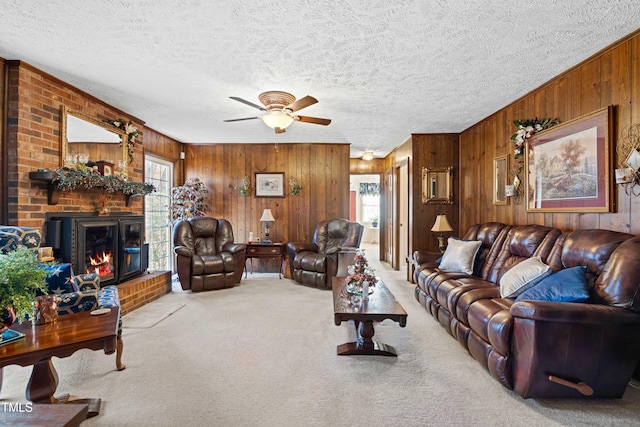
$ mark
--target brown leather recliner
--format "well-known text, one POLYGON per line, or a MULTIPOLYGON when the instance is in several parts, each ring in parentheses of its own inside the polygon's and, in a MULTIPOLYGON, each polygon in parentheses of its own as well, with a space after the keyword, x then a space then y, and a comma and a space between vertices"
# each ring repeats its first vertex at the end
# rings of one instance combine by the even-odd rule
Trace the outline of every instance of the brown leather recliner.
POLYGON ((361 224, 344 219, 334 219, 319 223, 316 227, 313 238, 311 243, 305 242, 291 242, 287 246, 291 278, 297 282, 325 289, 331 289, 332 277, 336 276, 338 265, 338 253, 340 247, 346 247, 359 248, 364 228, 361 224))
POLYGON ((246 244, 235 244, 232 227, 227 220, 208 217, 196 217, 176 223, 174 231, 174 250, 177 255, 177 272, 182 288, 186 290, 198 291, 219 289, 231 287, 240 282, 245 262, 245 252, 246 244))

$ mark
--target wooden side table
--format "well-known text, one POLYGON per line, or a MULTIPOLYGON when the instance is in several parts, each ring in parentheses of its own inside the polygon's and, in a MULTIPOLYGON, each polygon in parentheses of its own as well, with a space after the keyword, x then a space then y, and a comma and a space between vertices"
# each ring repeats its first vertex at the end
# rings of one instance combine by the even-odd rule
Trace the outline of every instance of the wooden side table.
MULTIPOLYGON (((246 247, 246 260, 249 260, 251 264, 251 274, 253 272, 252 258, 264 259, 279 259, 280 261, 279 278, 282 279, 283 267, 285 260, 285 253, 286 243, 249 243, 246 247)), ((245 279, 247 276, 246 264, 245 265, 245 279)))

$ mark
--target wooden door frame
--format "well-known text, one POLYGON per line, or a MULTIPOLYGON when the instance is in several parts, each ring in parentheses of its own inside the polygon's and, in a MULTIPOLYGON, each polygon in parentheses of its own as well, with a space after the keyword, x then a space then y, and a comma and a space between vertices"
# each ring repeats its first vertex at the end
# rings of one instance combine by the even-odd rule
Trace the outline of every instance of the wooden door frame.
POLYGON ((386 218, 386 205, 385 201, 386 193, 386 187, 383 180, 384 178, 384 172, 350 172, 350 176, 355 175, 375 175, 379 176, 380 195, 379 216, 379 241, 378 239, 379 250, 378 259, 381 261, 385 260, 384 254, 385 244, 385 239, 384 234, 386 231, 386 225, 384 220, 383 222, 383 218, 386 218))
POLYGON ((400 270, 401 263, 404 261, 400 259, 400 223, 399 219, 400 205, 400 168, 407 165, 407 200, 408 204, 407 208, 408 218, 407 224, 408 244, 407 252, 409 253, 411 249, 411 227, 412 223, 411 218, 412 194, 411 171, 411 165, 410 158, 408 157, 393 165, 393 204, 392 213, 393 231, 392 258, 391 262, 393 270, 400 270))

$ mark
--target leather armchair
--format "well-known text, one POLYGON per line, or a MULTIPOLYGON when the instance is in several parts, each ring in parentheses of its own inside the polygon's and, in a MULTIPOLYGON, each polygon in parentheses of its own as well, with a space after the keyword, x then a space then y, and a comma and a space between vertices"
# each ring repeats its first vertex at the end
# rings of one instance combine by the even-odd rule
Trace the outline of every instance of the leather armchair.
POLYGON ((287 245, 289 263, 291 278, 300 283, 324 289, 331 289, 332 277, 336 276, 338 268, 338 253, 341 247, 359 248, 364 228, 361 224, 344 219, 334 219, 319 223, 316 227, 312 242, 292 242, 287 245))
POLYGON ((174 229, 174 250, 177 255, 177 272, 183 290, 201 291, 218 289, 231 287, 240 282, 245 262, 245 254, 246 244, 234 244, 234 236, 231 224, 227 220, 201 216, 178 222, 174 229))

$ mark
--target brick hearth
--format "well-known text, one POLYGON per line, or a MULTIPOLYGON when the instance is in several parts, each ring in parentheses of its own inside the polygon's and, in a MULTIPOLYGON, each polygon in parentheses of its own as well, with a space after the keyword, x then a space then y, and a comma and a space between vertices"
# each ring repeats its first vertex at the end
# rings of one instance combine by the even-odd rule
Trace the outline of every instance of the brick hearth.
POLYGON ((124 315, 170 292, 172 288, 171 275, 171 271, 156 271, 158 272, 149 273, 117 285, 121 306, 121 313, 124 315))

